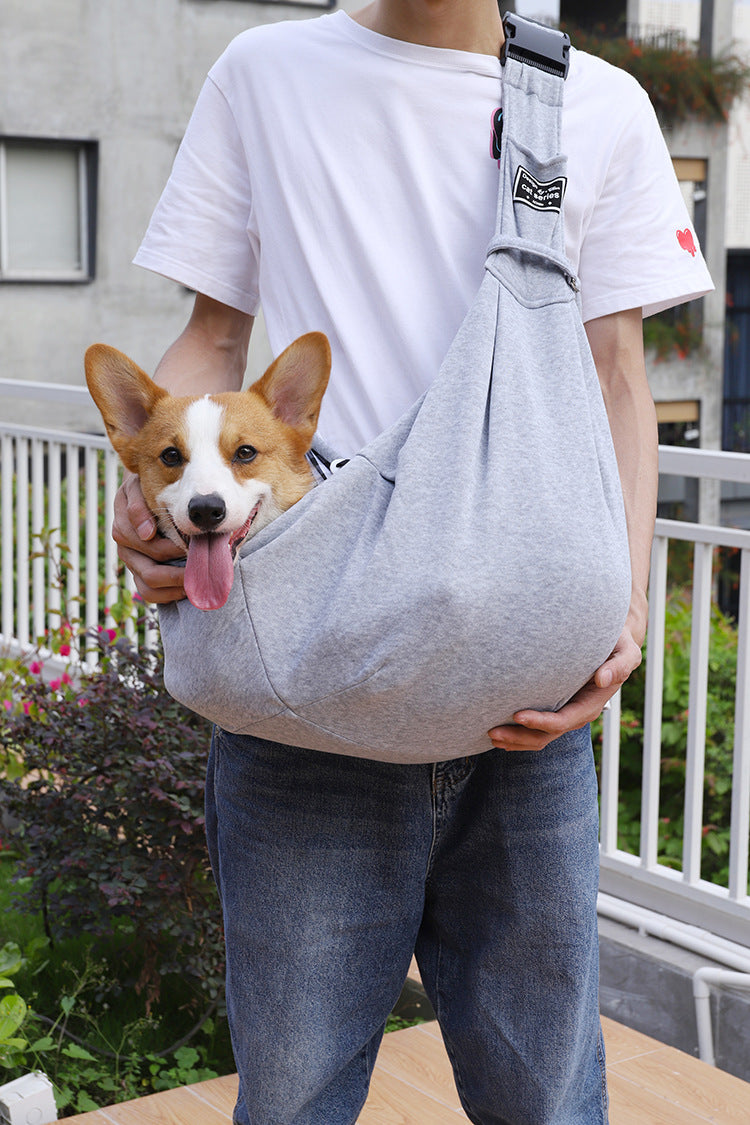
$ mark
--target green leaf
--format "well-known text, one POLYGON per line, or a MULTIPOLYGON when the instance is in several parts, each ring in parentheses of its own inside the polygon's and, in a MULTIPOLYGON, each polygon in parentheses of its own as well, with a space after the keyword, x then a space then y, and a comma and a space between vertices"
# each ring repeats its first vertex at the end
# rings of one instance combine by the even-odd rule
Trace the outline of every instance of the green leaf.
POLYGON ((84 1048, 74 1043, 71 1043, 63 1049, 62 1054, 68 1057, 88 1061, 96 1061, 95 1056, 94 1056, 84 1048))
POLYGON ((58 1083, 55 1087, 54 1094, 56 1106, 58 1110, 64 1109, 72 1103, 73 1097, 73 1092, 68 1085, 61 1085, 58 1080, 58 1083))
POLYGON ((25 948, 27 957, 35 956, 36 954, 49 947, 50 941, 46 935, 42 935, 33 938, 25 948))
POLYGON ((0 976, 10 975, 17 971, 22 967, 24 960, 19 947, 16 943, 8 942, 0 949, 0 976))
POLYGON ((55 1042, 53 1038, 48 1035, 37 1040, 31 1044, 29 1049, 34 1052, 44 1052, 55 1048, 55 1042))
POLYGON ((179 1065, 180 1069, 188 1069, 192 1067, 198 1062, 200 1057, 198 1052, 194 1047, 184 1046, 174 1052, 174 1057, 179 1065))
POLYGON ((94 1102, 84 1091, 80 1091, 76 1099, 76 1109, 81 1112, 94 1111, 98 1110, 100 1108, 98 1103, 94 1102))
POLYGON ((23 999, 18 994, 14 993, 3 997, 0 1001, 0 1042, 7 1041, 22 1024, 26 1016, 27 1006, 23 999))
POLYGON ((10 1067, 18 1064, 19 1060, 15 1059, 16 1052, 25 1052, 28 1047, 28 1043, 24 1038, 14 1037, 6 1040, 0 1044, 0 1064, 10 1067))

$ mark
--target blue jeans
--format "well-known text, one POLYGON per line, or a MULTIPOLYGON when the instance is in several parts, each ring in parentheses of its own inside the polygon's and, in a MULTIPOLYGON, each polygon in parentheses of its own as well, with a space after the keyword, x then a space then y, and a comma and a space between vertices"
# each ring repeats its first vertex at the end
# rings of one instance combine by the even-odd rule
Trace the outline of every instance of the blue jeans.
POLYGON ((495 751, 435 765, 395 765, 293 748, 216 730, 208 767, 207 830, 212 862, 222 900, 227 946, 227 1007, 240 1083, 235 1125, 353 1125, 363 1105, 387 1017, 398 997, 414 950, 426 990, 437 1014, 465 1111, 475 1125, 601 1125, 607 1121, 607 1094, 598 1007, 598 953, 596 911, 598 869, 596 780, 588 730, 568 734, 537 753, 495 751))

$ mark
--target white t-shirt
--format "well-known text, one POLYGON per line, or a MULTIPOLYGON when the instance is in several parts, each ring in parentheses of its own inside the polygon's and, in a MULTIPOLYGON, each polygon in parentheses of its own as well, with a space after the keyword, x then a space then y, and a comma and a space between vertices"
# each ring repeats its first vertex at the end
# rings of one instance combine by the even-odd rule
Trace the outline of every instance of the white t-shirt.
MULTIPOLYGON (((494 57, 392 40, 362 27, 342 11, 310 20, 281 22, 252 29, 236 38, 212 69, 199 98, 170 177, 135 262, 242 311, 255 315, 261 304, 274 354, 307 330, 324 330, 331 341, 335 363, 320 421, 321 433, 342 453, 351 453, 399 418, 431 383, 480 283, 495 219, 498 169, 491 153, 491 124, 501 96, 501 65, 494 57)), ((642 305, 646 315, 701 295, 713 287, 691 226, 662 135, 646 95, 632 77, 594 57, 572 50, 563 109, 563 150, 569 157, 564 219, 568 255, 580 278, 584 320, 642 305)))

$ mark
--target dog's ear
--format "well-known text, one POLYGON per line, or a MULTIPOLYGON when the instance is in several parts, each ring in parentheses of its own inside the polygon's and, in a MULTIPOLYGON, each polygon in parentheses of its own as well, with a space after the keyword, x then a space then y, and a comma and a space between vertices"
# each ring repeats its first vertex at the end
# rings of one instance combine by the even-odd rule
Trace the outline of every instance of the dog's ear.
POLYGON ((260 380, 249 389, 261 395, 278 419, 300 431, 311 442, 317 425, 322 399, 328 383, 331 367, 331 352, 327 337, 321 332, 311 332, 297 339, 276 359, 260 380))
POLYGON ((87 349, 85 356, 85 375, 90 392, 101 414, 112 444, 128 468, 128 448, 131 440, 143 427, 157 401, 169 393, 152 381, 149 376, 124 354, 112 347, 101 344, 95 344, 87 349))

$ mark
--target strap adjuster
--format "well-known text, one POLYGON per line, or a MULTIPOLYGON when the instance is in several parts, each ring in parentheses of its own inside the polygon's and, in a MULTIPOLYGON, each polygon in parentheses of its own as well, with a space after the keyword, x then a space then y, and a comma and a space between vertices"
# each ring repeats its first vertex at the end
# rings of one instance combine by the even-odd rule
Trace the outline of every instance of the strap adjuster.
POLYGON ((504 65, 507 58, 512 58, 565 79, 568 73, 570 44, 570 38, 566 33, 519 16, 514 13, 506 13, 503 19, 505 38, 500 55, 500 61, 504 65))

